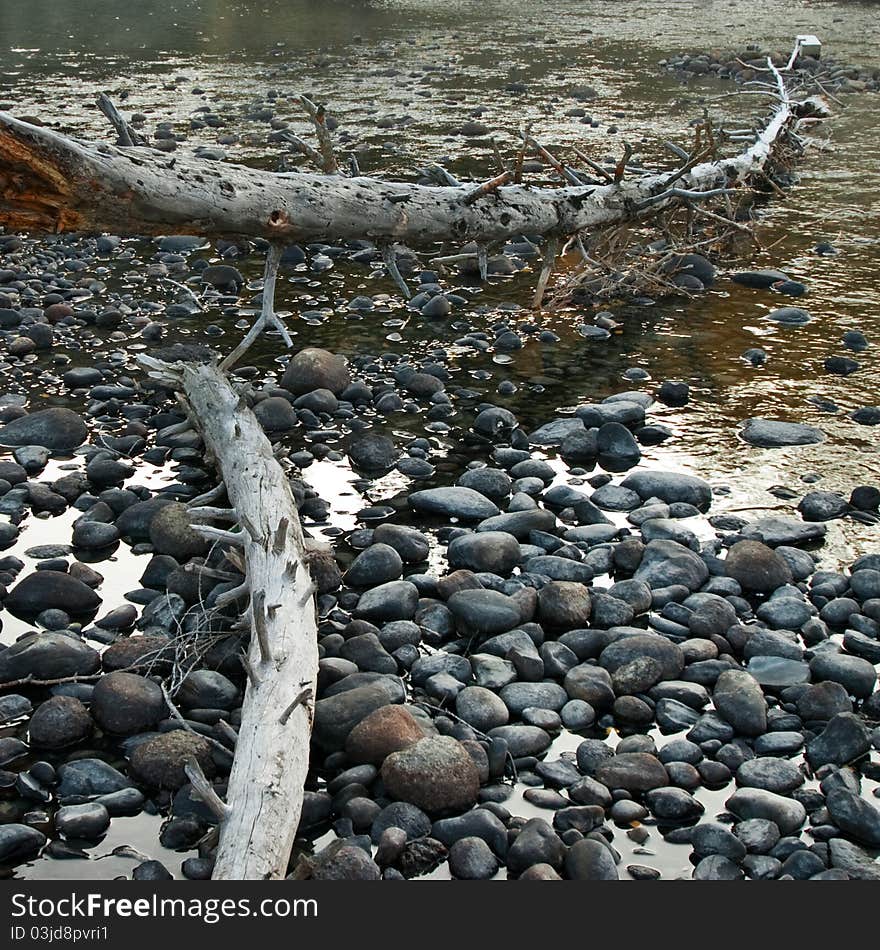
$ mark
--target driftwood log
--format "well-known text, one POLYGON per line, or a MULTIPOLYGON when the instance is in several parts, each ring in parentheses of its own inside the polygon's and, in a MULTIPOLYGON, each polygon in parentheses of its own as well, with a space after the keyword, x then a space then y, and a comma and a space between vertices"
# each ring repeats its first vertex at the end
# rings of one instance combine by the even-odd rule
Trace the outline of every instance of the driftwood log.
POLYGON ((263 238, 275 243, 327 239, 370 239, 382 244, 398 242, 416 246, 448 241, 488 243, 527 233, 566 237, 614 222, 638 218, 640 214, 684 198, 695 200, 744 184, 765 165, 778 139, 797 129, 804 107, 791 101, 780 73, 769 63, 777 79, 778 100, 767 123, 750 147, 734 157, 682 166, 674 170, 628 178, 620 174, 601 184, 544 187, 506 183, 511 176, 503 174, 484 184, 429 186, 334 174, 278 173, 155 151, 147 147, 122 147, 77 140, 0 112, 0 225, 9 230, 106 232, 142 235, 189 233, 212 237, 229 234, 263 238))
POLYGON ((221 825, 213 878, 217 879, 276 879, 284 876, 299 819, 307 770, 318 661, 314 590, 307 564, 305 543, 290 485, 255 415, 231 386, 228 376, 215 364, 184 363, 168 364, 145 357, 142 361, 156 379, 179 392, 209 454, 215 459, 231 508, 222 514, 229 523, 220 528, 194 524, 206 537, 240 551, 246 569, 247 589, 231 593, 250 596, 251 643, 243 664, 249 674, 225 806, 196 773, 189 773, 197 792, 213 806, 221 825))
POLYGON ((289 483, 256 419, 225 373, 264 329, 275 328, 290 346, 290 337, 274 312, 272 298, 282 245, 293 241, 371 239, 381 246, 389 274, 409 293, 396 267, 393 244, 428 245, 440 242, 477 242, 480 271, 486 275, 486 245, 527 233, 547 236, 536 301, 540 301, 564 239, 610 224, 633 221, 675 202, 699 202, 750 185, 761 176, 779 142, 796 135, 801 120, 825 111, 813 101, 793 102, 778 69, 768 59, 766 90, 776 101, 764 128, 747 136, 748 147, 736 156, 713 160, 679 151, 682 164, 670 171, 627 176, 627 154, 612 172, 578 153, 598 178, 589 185, 534 141, 527 129, 514 167, 483 183, 462 184, 438 168, 443 185, 428 186, 363 177, 352 162, 352 176, 343 175, 333 154, 322 110, 302 100, 318 136, 319 148, 302 147, 324 174, 275 173, 153 150, 131 130, 109 102, 100 103, 124 144, 115 146, 77 140, 0 112, 0 229, 35 232, 110 232, 122 235, 195 234, 211 238, 242 235, 270 241, 261 315, 240 345, 219 364, 167 364, 141 356, 146 368, 181 396, 221 474, 231 508, 226 514, 239 528, 198 526, 203 535, 237 550, 246 572, 248 586, 235 594, 249 597, 250 648, 243 662, 249 677, 225 804, 192 763, 189 772, 195 790, 218 814, 220 829, 215 879, 266 879, 284 876, 300 814, 308 760, 317 663, 316 618, 303 536, 289 483), (566 183, 558 188, 519 184, 525 149, 537 151, 566 183))

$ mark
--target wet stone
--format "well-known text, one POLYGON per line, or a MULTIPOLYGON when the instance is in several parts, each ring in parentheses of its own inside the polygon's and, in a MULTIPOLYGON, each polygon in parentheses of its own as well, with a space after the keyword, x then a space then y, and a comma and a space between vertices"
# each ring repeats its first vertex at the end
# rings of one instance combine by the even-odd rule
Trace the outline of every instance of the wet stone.
POLYGON ((95 802, 85 804, 64 806, 56 812, 54 820, 56 829, 68 838, 82 838, 90 840, 96 839, 103 835, 110 825, 110 815, 106 807, 99 803, 95 802))

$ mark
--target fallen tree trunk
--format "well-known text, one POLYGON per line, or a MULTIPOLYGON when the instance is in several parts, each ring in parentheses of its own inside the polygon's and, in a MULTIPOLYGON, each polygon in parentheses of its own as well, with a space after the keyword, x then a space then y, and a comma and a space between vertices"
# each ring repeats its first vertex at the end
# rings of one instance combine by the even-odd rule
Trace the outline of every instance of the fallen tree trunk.
POLYGON ((483 185, 429 186, 359 177, 298 173, 277 174, 242 166, 162 153, 143 147, 119 147, 76 140, 0 112, 0 225, 9 230, 48 231, 72 230, 150 235, 178 232, 214 237, 227 234, 264 238, 273 242, 368 238, 380 243, 399 242, 416 246, 448 240, 490 242, 528 234, 572 235, 614 222, 632 219, 684 197, 693 200, 742 184, 764 167, 777 141, 797 128, 803 109, 790 99, 779 72, 770 64, 778 80, 777 103, 767 123, 748 149, 733 157, 685 165, 676 170, 596 184, 543 187, 503 183, 510 177, 504 174, 483 185))
MULTIPOLYGON (((248 680, 225 807, 213 796, 221 825, 213 879, 274 879, 284 877, 300 815, 307 771, 318 658, 314 590, 307 564, 304 539, 289 482, 257 420, 216 364, 183 363, 165 364, 146 357, 143 363, 161 380, 181 393, 210 455, 216 460, 231 507, 229 514, 242 528, 237 532, 205 527, 202 532, 219 543, 241 548, 250 598, 251 641, 245 664, 248 680)), ((194 788, 201 784, 196 773, 194 788)))

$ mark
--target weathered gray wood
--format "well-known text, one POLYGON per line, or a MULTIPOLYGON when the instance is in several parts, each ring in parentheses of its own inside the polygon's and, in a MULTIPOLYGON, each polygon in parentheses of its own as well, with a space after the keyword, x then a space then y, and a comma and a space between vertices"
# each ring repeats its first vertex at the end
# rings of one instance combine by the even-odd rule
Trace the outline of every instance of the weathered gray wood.
POLYGON ((503 184, 483 192, 471 185, 426 186, 361 177, 297 173, 280 174, 176 154, 169 155, 144 148, 124 148, 75 140, 0 112, 0 224, 8 229, 105 231, 129 234, 159 234, 173 231, 206 235, 241 234, 281 242, 327 239, 372 239, 382 244, 396 241, 415 246, 450 240, 489 243, 528 233, 566 236, 630 218, 680 198, 682 192, 693 194, 738 186, 763 167, 780 137, 798 126, 799 116, 780 80, 777 102, 765 128, 747 150, 731 158, 699 164, 684 173, 660 173, 596 185, 549 187, 503 184), (674 180, 678 194, 668 187, 674 180))
MULTIPOLYGON (((243 529, 234 536, 243 551, 251 600, 249 611, 252 634, 246 665, 252 672, 246 689, 213 875, 214 879, 276 879, 284 876, 299 819, 307 770, 318 658, 313 586, 305 557, 305 543, 289 482, 257 420, 230 385, 228 378, 215 364, 176 364, 165 366, 147 358, 145 366, 164 375, 182 393, 224 481, 227 496, 243 529)), ((217 541, 231 541, 230 533, 214 531, 217 541)), ((238 589, 236 596, 245 596, 248 590, 238 589)))

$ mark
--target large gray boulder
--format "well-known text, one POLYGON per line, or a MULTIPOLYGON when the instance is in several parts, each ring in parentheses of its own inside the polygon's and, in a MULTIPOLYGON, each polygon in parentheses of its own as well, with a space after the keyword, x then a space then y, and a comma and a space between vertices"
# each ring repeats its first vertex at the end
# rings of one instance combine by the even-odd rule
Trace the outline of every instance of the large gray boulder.
POLYGON ((44 631, 18 640, 0 653, 0 682, 9 682, 31 676, 36 680, 46 680, 81 675, 91 675, 100 668, 100 657, 98 653, 82 641, 69 634, 44 631))
POLYGON ((40 445, 54 452, 70 452, 83 444, 88 439, 88 428, 82 418, 70 409, 59 407, 55 407, 30 413, 13 420, 0 428, 0 444, 10 446, 40 445))
POLYGON ((28 619, 48 609, 59 609, 74 617, 92 616, 101 604, 101 598, 94 590, 76 578, 65 572, 44 570, 36 571, 27 575, 9 592, 4 605, 13 615, 28 619))

